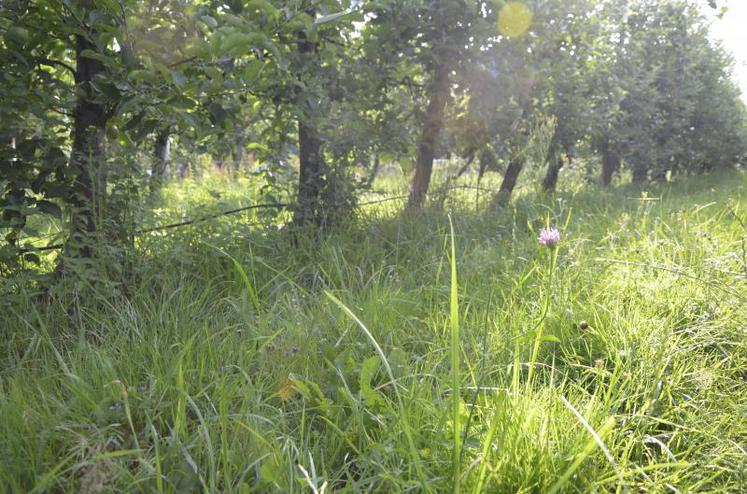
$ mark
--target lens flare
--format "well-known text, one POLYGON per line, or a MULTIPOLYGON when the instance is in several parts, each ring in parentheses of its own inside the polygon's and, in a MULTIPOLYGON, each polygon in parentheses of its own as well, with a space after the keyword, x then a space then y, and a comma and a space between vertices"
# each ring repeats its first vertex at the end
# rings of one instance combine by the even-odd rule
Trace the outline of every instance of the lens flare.
POLYGON ((509 2, 500 10, 498 18, 498 30, 499 34, 509 37, 516 37, 524 35, 528 30, 531 24, 533 17, 533 13, 530 7, 522 2, 509 2))

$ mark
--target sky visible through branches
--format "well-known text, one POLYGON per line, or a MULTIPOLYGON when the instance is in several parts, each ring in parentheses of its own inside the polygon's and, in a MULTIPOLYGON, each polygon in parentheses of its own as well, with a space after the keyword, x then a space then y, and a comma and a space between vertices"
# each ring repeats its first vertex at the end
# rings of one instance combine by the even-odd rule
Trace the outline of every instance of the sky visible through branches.
POLYGON ((747 101, 747 0, 729 0, 726 5, 728 10, 721 20, 712 15, 713 10, 706 6, 703 8, 709 11, 709 17, 713 17, 712 32, 712 38, 723 41, 725 49, 735 57, 734 79, 741 89, 743 100, 747 101))

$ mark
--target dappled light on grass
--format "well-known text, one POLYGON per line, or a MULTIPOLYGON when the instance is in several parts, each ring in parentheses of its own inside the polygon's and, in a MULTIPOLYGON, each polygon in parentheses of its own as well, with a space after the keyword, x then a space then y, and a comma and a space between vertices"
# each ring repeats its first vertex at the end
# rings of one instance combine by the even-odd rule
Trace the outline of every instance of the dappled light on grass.
POLYGON ((1 313, 0 485, 11 492, 41 491, 80 492, 99 481, 101 491, 289 492, 297 488, 355 492, 451 491, 458 484, 461 492, 660 492, 671 486, 682 492, 741 492, 747 458, 739 443, 746 427, 744 386, 745 268, 741 250, 746 203, 744 174, 736 173, 648 188, 645 202, 638 187, 560 194, 553 198, 525 193, 510 212, 482 213, 453 202, 453 230, 446 214, 431 210, 417 217, 397 217, 385 202, 353 224, 320 239, 298 239, 298 245, 279 242, 284 232, 231 236, 235 218, 217 219, 218 234, 208 243, 200 238, 206 226, 151 240, 127 298, 103 292, 85 304, 58 297, 52 305, 22 295, 11 300, 12 310, 1 313))
POLYGON ((348 492, 743 492, 747 484, 746 417, 747 231, 744 160, 747 155, 747 111, 730 76, 730 58, 710 37, 708 23, 695 1, 611 0, 156 1, 0 1, 0 316, 0 492, 348 492))

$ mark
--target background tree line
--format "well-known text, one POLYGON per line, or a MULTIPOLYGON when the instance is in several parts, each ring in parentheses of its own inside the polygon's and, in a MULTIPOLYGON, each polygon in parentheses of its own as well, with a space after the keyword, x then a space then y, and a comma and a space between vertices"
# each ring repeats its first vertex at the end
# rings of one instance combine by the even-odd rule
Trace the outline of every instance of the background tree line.
POLYGON ((634 182, 657 181, 734 166, 744 160, 747 143, 745 108, 730 75, 731 59, 708 38, 707 24, 697 3, 680 0, 528 0, 521 2, 466 0, 6 0, 0 6, 0 234, 0 263, 5 271, 40 259, 34 251, 34 216, 52 216, 64 222, 64 249, 56 268, 60 272, 90 264, 104 247, 132 242, 133 210, 149 204, 165 181, 184 172, 170 156, 210 152, 215 163, 233 173, 265 173, 265 201, 283 191, 294 195, 294 224, 320 228, 349 216, 359 191, 369 187, 383 163, 399 163, 412 174, 408 210, 424 208, 436 158, 462 157, 462 174, 472 166, 480 176, 491 170, 503 174, 491 208, 507 204, 523 169, 543 166, 542 189, 554 192, 562 169, 575 161, 586 163, 590 181, 608 187, 617 173, 629 173, 634 182), (263 167, 249 169, 249 154, 263 167), (298 168, 288 166, 289 157, 297 157, 298 168))

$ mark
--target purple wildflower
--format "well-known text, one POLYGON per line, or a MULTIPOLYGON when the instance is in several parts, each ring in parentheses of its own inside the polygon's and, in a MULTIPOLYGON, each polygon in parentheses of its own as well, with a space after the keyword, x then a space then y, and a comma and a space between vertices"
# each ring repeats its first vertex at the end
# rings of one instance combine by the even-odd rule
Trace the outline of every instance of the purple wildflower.
POLYGON ((538 240, 541 245, 549 247, 554 247, 556 243, 560 242, 560 233, 557 228, 551 228, 547 229, 542 229, 538 240))

